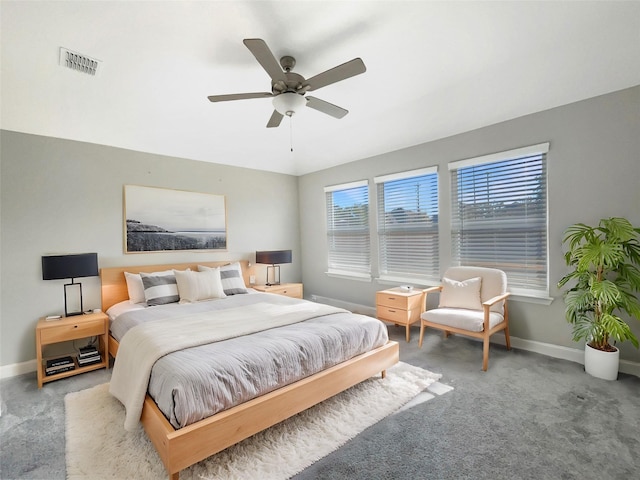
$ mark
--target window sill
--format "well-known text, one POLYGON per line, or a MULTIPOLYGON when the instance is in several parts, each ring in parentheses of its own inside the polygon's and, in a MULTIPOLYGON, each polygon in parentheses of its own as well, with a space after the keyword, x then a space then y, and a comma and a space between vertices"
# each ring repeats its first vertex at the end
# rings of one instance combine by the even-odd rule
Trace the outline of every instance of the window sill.
POLYGON ((427 287, 435 286, 440 285, 440 280, 431 280, 424 278, 416 278, 396 276, 381 276, 375 279, 378 284, 385 285, 407 285, 427 287))
POLYGON ((519 302, 536 304, 543 305, 550 305, 555 300, 553 297, 549 297, 529 295, 521 293, 516 293, 512 292, 509 298, 510 301, 514 301, 519 302))

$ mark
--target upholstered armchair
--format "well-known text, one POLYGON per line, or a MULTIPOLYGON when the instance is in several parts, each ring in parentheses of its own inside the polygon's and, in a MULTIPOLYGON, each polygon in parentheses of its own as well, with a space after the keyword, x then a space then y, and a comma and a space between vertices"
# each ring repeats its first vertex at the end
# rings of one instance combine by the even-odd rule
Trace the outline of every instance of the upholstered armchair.
POLYGON ((489 345, 490 335, 504 329, 507 349, 510 349, 507 298, 510 294, 507 290, 507 275, 501 270, 489 268, 460 266, 449 268, 444 275, 442 285, 425 289, 425 304, 430 293, 440 292, 440 296, 438 308, 421 312, 419 347, 421 348, 426 327, 436 328, 444 331, 445 338, 451 333, 463 334, 483 340, 483 364, 482 368, 485 372, 488 367, 489 345))

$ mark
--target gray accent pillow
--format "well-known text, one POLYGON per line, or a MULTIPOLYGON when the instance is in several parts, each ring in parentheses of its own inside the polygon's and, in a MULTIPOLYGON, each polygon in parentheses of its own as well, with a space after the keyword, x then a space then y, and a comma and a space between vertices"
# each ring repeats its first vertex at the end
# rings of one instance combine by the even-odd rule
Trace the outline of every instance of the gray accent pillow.
MULTIPOLYGON (((242 268, 240 263, 237 262, 219 267, 220 269, 220 275, 223 288, 225 295, 228 296, 239 294, 247 294, 248 290, 245 285, 242 273, 242 268)), ((213 269, 211 267, 198 265, 198 270, 201 271, 213 269)))
POLYGON ((178 291, 176 278, 173 272, 165 275, 154 275, 141 272, 140 275, 144 288, 144 292, 147 305, 152 306, 173 303, 177 303, 180 299, 178 291))

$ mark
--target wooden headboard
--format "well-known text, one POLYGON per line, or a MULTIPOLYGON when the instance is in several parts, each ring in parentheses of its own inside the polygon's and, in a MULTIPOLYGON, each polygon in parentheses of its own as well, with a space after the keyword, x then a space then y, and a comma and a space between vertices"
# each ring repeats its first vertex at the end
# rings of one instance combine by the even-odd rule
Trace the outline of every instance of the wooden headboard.
MULTIPOLYGON (((137 273, 144 272, 148 273, 173 269, 180 270, 184 270, 188 268, 197 272, 198 265, 202 265, 210 267, 215 267, 227 265, 236 261, 218 261, 216 262, 180 263, 174 264, 152 265, 113 267, 104 268, 100 269, 101 287, 102 310, 105 311, 113 305, 129 298, 124 272, 137 273)), ((249 261, 238 261, 241 264, 245 285, 250 286, 250 275, 252 275, 252 267, 249 267, 249 261)))

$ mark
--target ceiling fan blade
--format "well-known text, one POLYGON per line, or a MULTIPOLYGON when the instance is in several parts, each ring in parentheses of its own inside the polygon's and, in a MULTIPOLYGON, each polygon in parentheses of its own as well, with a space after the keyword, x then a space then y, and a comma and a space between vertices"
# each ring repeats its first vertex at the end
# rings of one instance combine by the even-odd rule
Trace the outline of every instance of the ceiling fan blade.
POLYGON ((311 96, 307 96, 307 107, 309 107, 336 118, 340 119, 344 117, 348 112, 348 110, 342 108, 320 99, 311 96))
POLYGON ((276 110, 275 109, 267 124, 267 128, 269 128, 278 127, 282 121, 283 115, 281 114, 276 110))
POLYGON ((355 58, 355 59, 321 73, 309 79, 305 82, 305 86, 309 86, 308 91, 312 91, 337 82, 360 74, 366 72, 366 67, 360 58, 355 58))
POLYGON ((279 63, 263 39, 244 39, 243 42, 268 74, 274 82, 281 80, 287 80, 279 63))
POLYGON ((243 93, 237 94, 215 95, 206 97, 212 102, 217 102, 226 101, 247 99, 260 98, 273 97, 273 94, 270 92, 258 92, 254 93, 243 93))

